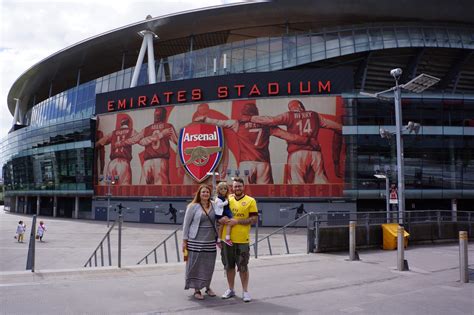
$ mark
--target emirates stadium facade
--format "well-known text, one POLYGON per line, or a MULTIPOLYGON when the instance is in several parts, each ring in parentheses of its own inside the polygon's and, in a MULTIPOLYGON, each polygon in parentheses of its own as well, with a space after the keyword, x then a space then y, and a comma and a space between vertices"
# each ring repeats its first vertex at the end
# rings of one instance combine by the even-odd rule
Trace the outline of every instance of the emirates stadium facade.
POLYGON ((439 82, 421 93, 402 91, 402 125, 419 127, 403 131, 405 198, 406 210, 474 210, 474 33, 473 8, 470 1, 351 1, 276 1, 213 7, 147 19, 91 38, 59 51, 31 67, 16 80, 8 93, 8 107, 14 118, 12 129, 0 144, 6 208, 13 212, 105 220, 108 212, 114 219, 117 203, 125 206, 124 216, 127 221, 180 223, 184 209, 200 182, 227 181, 238 175, 248 183, 247 192, 258 199, 263 225, 279 225, 291 220, 292 212, 301 203, 310 211, 362 211, 385 210, 385 182, 375 177, 376 172, 386 174, 390 184, 397 184, 397 158, 395 138, 395 109, 392 92, 379 94, 376 99, 368 95, 390 89, 396 84, 389 70, 402 68, 399 83, 406 83, 423 73, 439 78, 439 82))

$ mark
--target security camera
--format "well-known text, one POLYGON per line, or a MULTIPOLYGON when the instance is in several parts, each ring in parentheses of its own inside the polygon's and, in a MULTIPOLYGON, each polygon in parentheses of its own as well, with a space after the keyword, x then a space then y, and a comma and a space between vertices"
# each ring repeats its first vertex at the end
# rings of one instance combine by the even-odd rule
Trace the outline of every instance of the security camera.
POLYGON ((397 80, 401 77, 402 73, 402 69, 398 68, 394 69, 393 68, 390 72, 391 75, 397 80))

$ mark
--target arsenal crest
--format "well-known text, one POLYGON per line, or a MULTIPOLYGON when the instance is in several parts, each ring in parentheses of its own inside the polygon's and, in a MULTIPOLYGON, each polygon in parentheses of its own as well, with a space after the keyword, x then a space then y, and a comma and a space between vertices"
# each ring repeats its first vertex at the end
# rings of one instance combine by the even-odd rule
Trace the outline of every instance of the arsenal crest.
POLYGON ((179 136, 178 151, 181 162, 184 168, 190 176, 194 178, 197 182, 201 182, 208 177, 207 173, 215 170, 219 163, 223 154, 224 140, 221 127, 215 125, 200 123, 193 123, 181 129, 179 136))

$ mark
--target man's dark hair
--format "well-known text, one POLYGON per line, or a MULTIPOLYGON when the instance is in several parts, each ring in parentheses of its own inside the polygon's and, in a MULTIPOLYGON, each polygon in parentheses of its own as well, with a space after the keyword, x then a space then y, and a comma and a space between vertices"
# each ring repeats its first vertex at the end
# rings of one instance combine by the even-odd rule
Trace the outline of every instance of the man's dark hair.
POLYGON ((238 177, 234 177, 233 180, 233 182, 237 182, 242 184, 243 186, 244 184, 244 180, 242 178, 238 177))

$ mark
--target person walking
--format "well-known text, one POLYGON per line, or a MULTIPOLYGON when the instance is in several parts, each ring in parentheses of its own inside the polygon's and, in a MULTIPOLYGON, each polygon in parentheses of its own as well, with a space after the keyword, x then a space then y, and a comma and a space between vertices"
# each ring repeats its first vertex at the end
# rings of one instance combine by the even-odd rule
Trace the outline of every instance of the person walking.
MULTIPOLYGON (((228 285, 228 288, 222 296, 223 300, 235 296, 235 290, 234 286, 236 273, 235 268, 238 270, 243 290, 243 302, 251 302, 251 297, 248 291, 249 277, 248 265, 250 254, 250 249, 249 245, 251 225, 256 223, 258 219, 258 211, 255 199, 249 196, 244 193, 244 180, 241 178, 234 178, 232 185, 234 195, 229 198, 229 205, 233 214, 233 218, 228 220, 226 224, 233 226, 230 238, 232 242, 233 246, 229 246, 223 241, 222 244, 221 258, 225 268, 228 285)), ((220 237, 224 240, 225 233, 220 237)))
POLYGON ((16 230, 16 234, 17 242, 19 242, 23 243, 24 238, 24 234, 26 230, 26 224, 24 224, 24 222, 20 220, 18 223, 17 229, 16 230))
POLYGON ((183 223, 183 253, 188 252, 188 257, 186 262, 185 283, 185 289, 194 289, 194 298, 198 300, 203 300, 204 296, 201 291, 204 287, 207 295, 211 297, 216 296, 214 292, 210 287, 214 270, 216 257, 216 242, 217 234, 215 218, 215 211, 210 199, 211 197, 211 188, 207 185, 201 185, 195 195, 194 199, 187 207, 183 223))
POLYGON ((39 224, 37 231, 37 237, 40 241, 41 243, 42 241, 42 239, 46 230, 46 229, 45 225, 43 221, 40 221, 39 224))
POLYGON ((170 203, 169 206, 168 212, 164 214, 167 215, 171 214, 171 218, 169 220, 174 222, 176 225, 177 221, 177 209, 173 207, 172 203, 170 203))

